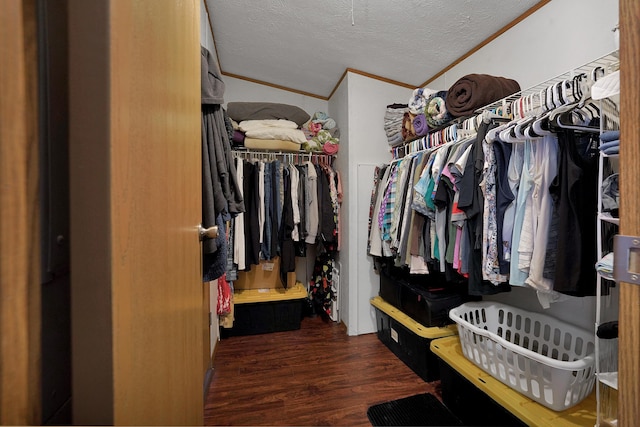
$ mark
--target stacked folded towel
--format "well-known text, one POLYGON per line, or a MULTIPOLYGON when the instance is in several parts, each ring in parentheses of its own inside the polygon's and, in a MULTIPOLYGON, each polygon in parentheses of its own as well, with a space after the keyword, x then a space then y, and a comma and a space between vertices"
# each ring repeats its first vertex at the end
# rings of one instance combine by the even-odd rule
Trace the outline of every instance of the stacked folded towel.
POLYGON ((301 146, 307 139, 301 127, 305 123, 310 119, 310 115, 300 108, 292 105, 275 103, 257 102, 228 102, 227 113, 232 124, 232 143, 234 147, 244 147, 250 149, 290 151, 299 151, 301 146))
POLYGON ((390 146, 395 146, 403 143, 404 139, 402 133, 405 112, 406 113, 410 112, 407 104, 396 104, 387 105, 384 118, 384 129, 390 146))
POLYGON ((239 123, 239 129, 244 133, 246 137, 265 140, 273 139, 289 141, 301 144, 306 141, 304 133, 298 128, 296 123, 292 121, 280 119, 267 119, 263 120, 247 120, 239 123))
POLYGON ((600 151, 608 155, 619 154, 619 145, 620 131, 616 130, 614 131, 607 131, 603 132, 600 136, 601 143, 599 146, 600 151))

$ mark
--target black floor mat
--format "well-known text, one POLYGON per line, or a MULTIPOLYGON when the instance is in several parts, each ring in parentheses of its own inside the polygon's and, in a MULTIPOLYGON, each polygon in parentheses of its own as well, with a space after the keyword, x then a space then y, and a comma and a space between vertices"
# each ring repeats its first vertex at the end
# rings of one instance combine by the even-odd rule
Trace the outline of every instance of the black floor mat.
POLYGON ((370 421, 373 426, 460 426, 464 424, 454 415, 433 395, 428 393, 424 393, 372 406, 368 408, 367 415, 370 421))

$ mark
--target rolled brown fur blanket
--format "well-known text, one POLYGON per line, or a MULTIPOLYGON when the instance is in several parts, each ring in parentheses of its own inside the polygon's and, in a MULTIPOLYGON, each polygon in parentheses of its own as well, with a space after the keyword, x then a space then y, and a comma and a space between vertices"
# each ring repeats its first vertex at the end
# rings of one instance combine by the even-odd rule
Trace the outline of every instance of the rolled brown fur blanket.
POLYGON ((511 79, 484 74, 470 74, 461 78, 452 85, 447 94, 446 101, 446 107, 448 112, 455 117, 461 117, 473 115, 477 109, 508 96, 521 90, 519 83, 511 79))

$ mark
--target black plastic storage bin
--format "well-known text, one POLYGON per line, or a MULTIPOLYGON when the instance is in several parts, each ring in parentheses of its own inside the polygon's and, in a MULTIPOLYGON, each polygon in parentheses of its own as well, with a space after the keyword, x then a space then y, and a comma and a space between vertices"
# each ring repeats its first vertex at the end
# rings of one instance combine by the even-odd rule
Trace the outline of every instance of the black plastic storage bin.
POLYGON ((380 281, 379 296, 386 302, 399 309, 402 309, 401 305, 402 281, 393 276, 392 270, 385 268, 379 269, 380 275, 380 281))
POLYGON ((416 321, 426 326, 441 326, 453 323, 448 314, 449 310, 469 300, 466 290, 466 282, 447 282, 444 274, 438 273, 415 275, 410 274, 407 268, 394 266, 391 261, 381 259, 375 264, 380 275, 380 286, 378 295, 386 302, 397 308, 416 321))
POLYGON ((464 300, 461 294, 457 293, 451 293, 442 291, 438 292, 433 292, 409 283, 403 283, 401 293, 401 310, 414 320, 426 326, 441 326, 453 323, 448 314, 449 310, 462 304, 464 300))
POLYGON ((242 304, 236 305, 234 309, 234 323, 232 328, 222 328, 221 336, 226 336, 249 335, 296 330, 300 328, 302 316, 302 300, 292 300, 290 301, 281 301, 260 303, 242 304))
POLYGON ((306 291, 302 285, 297 285, 288 289, 238 290, 234 293, 234 322, 232 328, 221 328, 221 337, 225 338, 230 336, 249 335, 295 330, 300 329, 301 322, 303 315, 303 304, 306 297, 306 291))
POLYGON ((377 335, 380 341, 386 345, 395 355, 425 381, 429 382, 439 379, 438 364, 438 359, 430 350, 431 341, 446 336, 455 335, 455 328, 424 327, 411 319, 394 307, 387 303, 381 297, 376 297, 370 300, 376 311, 377 335))
POLYGON ((438 359, 441 384, 442 401, 449 410, 467 425, 482 426, 526 426, 526 424, 474 385, 443 360, 434 355, 438 359))

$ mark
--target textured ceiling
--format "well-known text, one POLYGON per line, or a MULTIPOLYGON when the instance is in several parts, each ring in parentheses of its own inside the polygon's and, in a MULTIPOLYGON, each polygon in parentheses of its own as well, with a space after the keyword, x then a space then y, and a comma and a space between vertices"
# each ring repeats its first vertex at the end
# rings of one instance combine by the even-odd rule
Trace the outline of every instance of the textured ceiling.
POLYGON ((538 0, 322 0, 205 0, 210 17, 217 52, 223 72, 232 74, 325 97, 329 96, 347 68, 353 69, 417 87, 537 4, 538 0))

